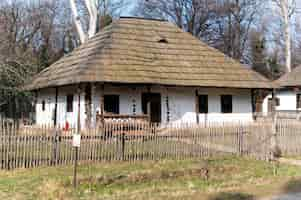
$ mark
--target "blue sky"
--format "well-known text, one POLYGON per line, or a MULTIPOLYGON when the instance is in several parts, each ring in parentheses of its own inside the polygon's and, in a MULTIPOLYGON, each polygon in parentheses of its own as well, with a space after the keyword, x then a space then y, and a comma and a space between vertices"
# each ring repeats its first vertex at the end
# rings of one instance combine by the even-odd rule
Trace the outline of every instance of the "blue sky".
POLYGON ((130 16, 132 15, 131 12, 133 8, 134 8, 137 3, 137 0, 125 0, 126 5, 127 4, 125 8, 121 13, 121 16, 130 16))

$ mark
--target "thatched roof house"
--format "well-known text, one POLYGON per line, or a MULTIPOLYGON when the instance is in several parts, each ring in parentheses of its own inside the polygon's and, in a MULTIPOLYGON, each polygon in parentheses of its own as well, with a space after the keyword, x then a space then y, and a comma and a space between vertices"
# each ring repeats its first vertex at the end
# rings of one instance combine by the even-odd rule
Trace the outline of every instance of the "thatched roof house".
MULTIPOLYGON (((120 90, 121 85, 126 87, 130 85, 132 87, 147 87, 150 94, 150 87, 180 87, 184 90, 192 90, 193 102, 195 101, 194 92, 196 88, 233 88, 247 90, 272 88, 272 83, 254 71, 244 66, 215 49, 210 47, 190 34, 185 32, 169 22, 165 21, 140 19, 134 18, 122 18, 115 21, 109 26, 105 28, 94 37, 37 75, 29 84, 24 87, 28 90, 33 90, 46 91, 45 88, 61 88, 74 85, 85 84, 101 85, 106 84, 106 88, 117 85, 120 90)), ((97 105, 95 109, 100 109, 104 106, 97 105)), ((158 89, 156 93, 163 95, 158 89)), ((128 110, 124 113, 132 114, 128 110)), ((160 121, 164 121, 162 115, 160 121)), ((140 102, 136 98, 135 102, 140 102)), ((94 116, 94 112, 90 115, 94 116)))
POLYGON ((295 68, 289 73, 284 74, 284 75, 277 80, 275 81, 275 85, 276 84, 281 87, 296 87, 301 86, 301 65, 295 68))
MULTIPOLYGON (((284 74, 284 75, 274 82, 274 85, 278 88, 275 94, 275 95, 277 99, 277 103, 276 110, 280 112, 293 112, 293 113, 301 111, 301 65, 295 68, 289 73, 284 74)), ((264 112, 270 112, 272 109, 272 95, 270 95, 266 97, 266 98, 263 105, 264 109, 264 112)))
POLYGON ((196 38, 178 28, 174 25, 165 21, 146 20, 131 18, 123 18, 114 22, 87 42, 43 71, 34 78, 32 82, 26 87, 31 90, 43 88, 90 82, 129 83, 142 83, 170 85, 193 86, 225 87, 246 88, 271 88, 270 82, 254 71, 243 66, 238 62, 226 56, 222 53, 215 49, 210 47, 196 38))

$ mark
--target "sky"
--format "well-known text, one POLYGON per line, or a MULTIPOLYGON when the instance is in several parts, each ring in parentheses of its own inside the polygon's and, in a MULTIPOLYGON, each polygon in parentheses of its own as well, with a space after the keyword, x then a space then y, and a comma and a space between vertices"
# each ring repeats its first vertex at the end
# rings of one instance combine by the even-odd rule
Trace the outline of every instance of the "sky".
POLYGON ((122 13, 121 11, 121 16, 130 16, 132 15, 131 12, 133 8, 134 8, 137 3, 137 0, 126 0, 126 4, 127 4, 125 9, 123 9, 122 13))

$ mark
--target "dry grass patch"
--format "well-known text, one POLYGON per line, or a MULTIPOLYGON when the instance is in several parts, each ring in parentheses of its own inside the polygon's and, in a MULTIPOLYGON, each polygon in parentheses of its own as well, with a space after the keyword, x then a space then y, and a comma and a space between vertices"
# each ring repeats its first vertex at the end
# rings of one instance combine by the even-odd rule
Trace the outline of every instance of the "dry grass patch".
MULTIPOLYGON (((262 194, 267 194, 267 191, 279 189, 280 187, 270 187, 278 183, 284 189, 288 180, 301 178, 301 172, 300 167, 284 165, 280 165, 277 176, 273 176, 273 166, 269 163, 248 159, 232 157, 221 157, 219 158, 202 160, 170 161, 166 160, 157 162, 152 161, 148 161, 133 163, 121 162, 94 164, 80 164, 79 169, 78 179, 79 187, 74 191, 72 184, 73 166, 65 166, 53 168, 49 167, 29 170, 23 170, 11 172, 0 172, 0 195, 1 199, 38 199, 47 200, 58 199, 56 200, 67 199, 114 199, 131 200, 148 199, 152 200, 199 199, 201 195, 203 200, 233 199, 246 200, 250 197, 262 194)), ((294 181, 290 185, 299 185, 299 182, 294 181)))

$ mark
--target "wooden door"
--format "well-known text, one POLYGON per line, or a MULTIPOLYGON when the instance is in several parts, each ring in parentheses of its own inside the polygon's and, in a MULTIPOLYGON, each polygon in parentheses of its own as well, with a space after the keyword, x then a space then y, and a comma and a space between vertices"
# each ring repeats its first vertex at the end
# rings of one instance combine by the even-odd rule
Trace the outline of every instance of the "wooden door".
POLYGON ((143 93, 142 96, 142 110, 144 114, 149 114, 151 119, 150 118, 151 122, 153 122, 157 123, 161 122, 161 94, 159 93, 143 93), (150 104, 150 113, 148 113, 148 104, 150 104))

